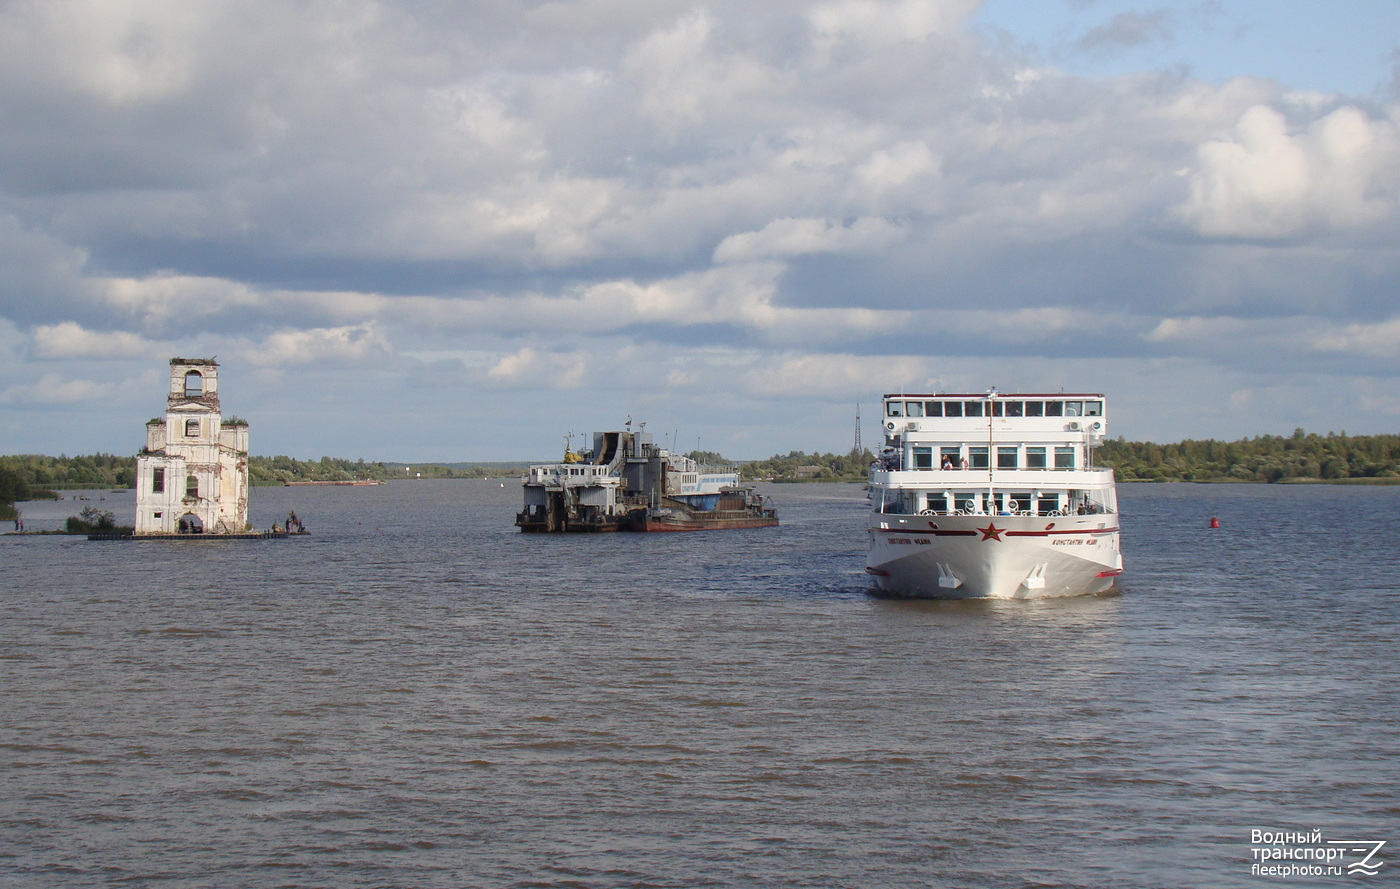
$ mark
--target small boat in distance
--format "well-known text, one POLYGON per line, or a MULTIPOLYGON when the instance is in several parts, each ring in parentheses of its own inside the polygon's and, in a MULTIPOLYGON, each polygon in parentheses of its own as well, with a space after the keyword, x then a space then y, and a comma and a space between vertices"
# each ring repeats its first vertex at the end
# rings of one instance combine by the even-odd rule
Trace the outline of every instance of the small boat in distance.
POLYGON ((623 431, 594 433, 592 449, 576 453, 568 445, 561 463, 532 465, 522 481, 524 504, 514 523, 524 532, 685 531, 765 527, 779 524, 775 512, 752 489, 741 485, 737 466, 706 466, 689 457, 658 447, 641 424, 634 432, 630 420, 623 431))
POLYGON ((872 506, 866 567, 878 595, 918 598, 1031 598, 1102 593, 1111 589, 1123 571, 1116 493, 1112 470, 1093 466, 1093 449, 1105 435, 1105 400, 1102 394, 1001 394, 993 390, 987 394, 884 395, 884 449, 870 469, 869 489, 872 506))

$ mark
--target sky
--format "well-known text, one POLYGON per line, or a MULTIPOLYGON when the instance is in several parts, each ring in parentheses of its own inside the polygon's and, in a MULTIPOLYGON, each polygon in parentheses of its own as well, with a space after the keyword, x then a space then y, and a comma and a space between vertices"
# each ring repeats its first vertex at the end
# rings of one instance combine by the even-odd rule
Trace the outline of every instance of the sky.
POLYGON ((217 358, 223 412, 249 421, 253 454, 428 462, 558 459, 568 436, 645 421, 662 442, 751 460, 794 450, 849 451, 860 411, 864 444, 878 443, 880 395, 890 392, 1104 392, 1109 436, 1161 442, 1307 432, 1395 433, 1400 425, 1400 10, 1395 0, 1142 2, 1111 0, 514 0, 305 0, 12 0, 0 3, 0 453, 136 453, 148 419, 162 414, 171 357, 217 358))

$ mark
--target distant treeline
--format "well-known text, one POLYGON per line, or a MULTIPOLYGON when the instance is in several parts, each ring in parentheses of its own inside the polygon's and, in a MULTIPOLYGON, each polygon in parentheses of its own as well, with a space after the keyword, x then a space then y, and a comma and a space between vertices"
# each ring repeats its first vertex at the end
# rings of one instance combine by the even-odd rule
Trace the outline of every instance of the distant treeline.
POLYGON ((838 454, 795 451, 758 461, 744 462, 741 466, 741 474, 746 480, 771 479, 783 481, 863 481, 867 478, 869 466, 875 456, 867 449, 857 453, 838 454))
POLYGON ((135 456, 121 456, 99 453, 93 455, 56 457, 37 455, 0 456, 0 472, 7 470, 14 473, 33 489, 111 488, 129 488, 135 484, 135 456))
MULTIPOLYGON (((389 480, 397 478, 477 478, 519 474, 522 464, 397 464, 327 457, 316 460, 298 460, 285 456, 264 457, 254 456, 249 459, 250 483, 254 485, 277 485, 289 481, 316 481, 389 480)), ((73 457, 34 455, 0 456, 0 501, 9 503, 30 499, 32 489, 129 488, 135 485, 135 457, 99 454, 73 457)))
MULTIPOLYGON (((1173 444, 1113 440, 1104 442, 1095 452, 1095 464, 1113 468, 1118 480, 1266 482, 1309 481, 1343 482, 1367 480, 1400 483, 1400 435, 1349 436, 1344 433, 1320 435, 1297 430, 1290 436, 1263 436, 1231 442, 1212 440, 1189 440, 1173 444)), ((842 455, 796 452, 742 465, 745 478, 773 478, 777 480, 864 480, 872 454, 868 452, 842 455)))
MULTIPOLYGON (((1400 483, 1400 435, 1309 434, 1298 428, 1291 436, 1262 436, 1236 441, 1190 440, 1172 444, 1107 440, 1096 451, 1096 464, 1113 468, 1120 480, 1265 482, 1310 481, 1340 482, 1366 480, 1400 483)), ((527 463, 398 464, 326 457, 316 460, 297 460, 286 456, 249 458, 250 482, 255 485, 275 485, 290 481, 329 481, 509 477, 519 475, 527 463)), ((7 505, 41 496, 44 489, 99 488, 130 488, 135 482, 135 457, 100 454, 73 457, 32 455, 0 456, 0 517, 10 517, 7 505)), ((874 455, 867 449, 859 453, 838 454, 794 451, 762 460, 739 463, 745 479, 836 481, 863 481, 874 455)), ((696 451, 689 455, 705 464, 732 464, 717 453, 696 451)))
POLYGON ((1344 433, 1320 435, 1297 430, 1290 436, 1263 436, 1231 442, 1211 440, 1189 440, 1174 444, 1127 442, 1121 439, 1105 442, 1096 452, 1096 463, 1113 468, 1119 480, 1279 482, 1294 481, 1318 481, 1341 482, 1349 480, 1400 481, 1400 435, 1349 436, 1344 433))
POLYGON ((303 461, 284 456, 249 458, 250 483, 254 485, 276 485, 291 481, 319 481, 388 480, 410 478, 439 479, 467 479, 519 475, 522 464, 487 463, 481 464, 447 464, 429 463, 405 465, 400 463, 368 462, 362 459, 352 461, 347 459, 323 457, 318 461, 303 461))

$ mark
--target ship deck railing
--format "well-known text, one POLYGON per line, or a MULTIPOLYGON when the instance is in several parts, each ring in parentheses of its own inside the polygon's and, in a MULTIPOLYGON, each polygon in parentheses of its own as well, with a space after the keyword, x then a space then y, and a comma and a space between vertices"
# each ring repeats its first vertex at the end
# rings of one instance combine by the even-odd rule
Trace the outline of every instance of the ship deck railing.
POLYGON ((1050 510, 1026 509, 1008 509, 989 511, 983 508, 943 509, 926 509, 911 511, 905 503, 891 502, 875 512, 888 515, 962 516, 1058 517, 1096 515, 1117 515, 1117 510, 1098 503, 1092 503, 1087 506, 1061 507, 1050 510))
POLYGON ((731 474, 737 474, 739 470, 738 465, 698 465, 696 471, 698 473, 704 475, 731 474))

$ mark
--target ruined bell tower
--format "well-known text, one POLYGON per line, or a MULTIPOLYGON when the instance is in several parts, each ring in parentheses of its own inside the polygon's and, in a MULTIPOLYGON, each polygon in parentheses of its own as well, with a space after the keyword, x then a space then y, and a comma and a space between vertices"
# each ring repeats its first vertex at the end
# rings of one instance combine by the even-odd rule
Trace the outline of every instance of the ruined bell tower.
POLYGON ((234 534, 247 530, 248 454, 248 424, 238 420, 223 421, 218 393, 218 363, 212 359, 173 358, 170 362, 170 379, 165 416, 147 422, 147 444, 137 459, 137 499, 136 534, 234 534))

